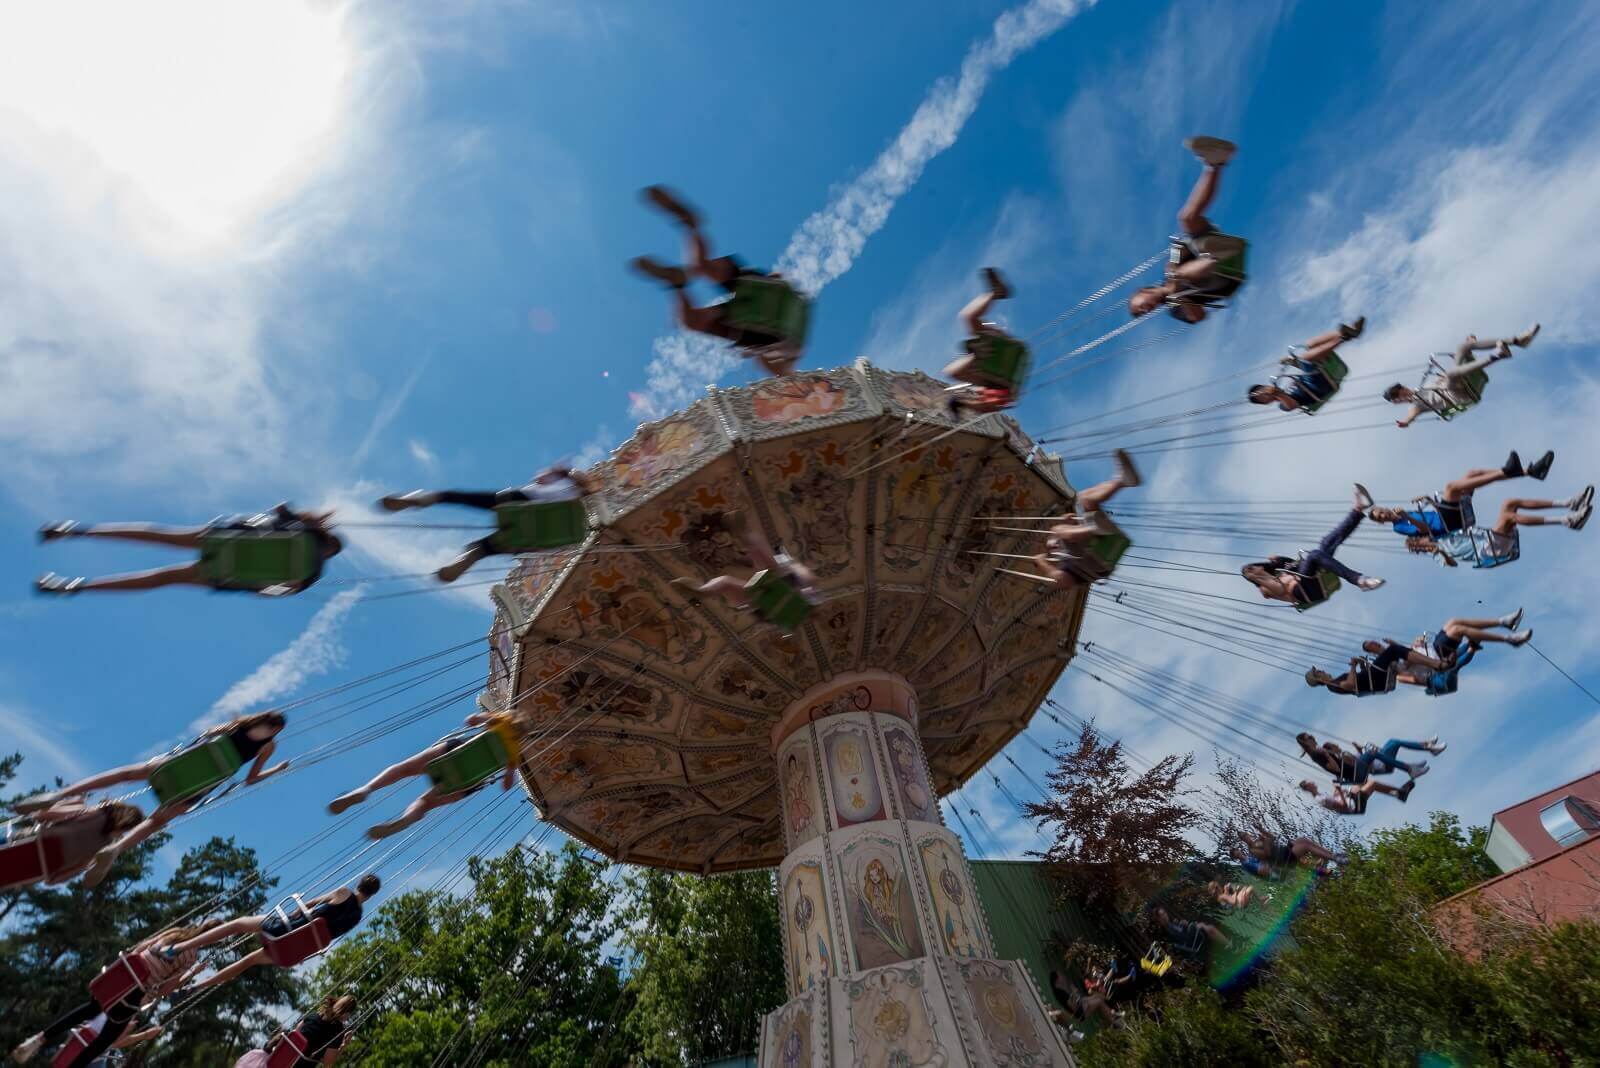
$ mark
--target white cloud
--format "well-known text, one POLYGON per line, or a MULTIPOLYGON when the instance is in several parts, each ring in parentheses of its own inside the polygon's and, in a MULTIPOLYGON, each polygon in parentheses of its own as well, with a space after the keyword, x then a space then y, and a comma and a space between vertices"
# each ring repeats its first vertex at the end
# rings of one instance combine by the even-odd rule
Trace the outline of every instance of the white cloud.
POLYGON ((16 749, 22 751, 29 759, 24 763, 23 782, 33 782, 41 777, 58 774, 69 779, 81 778, 88 773, 85 763, 78 754, 61 740, 58 732, 52 732, 36 722, 34 718, 15 706, 0 703, 0 753, 16 749))
POLYGON ((304 631, 287 646, 270 657, 249 675, 235 683, 214 703, 209 712, 192 723, 191 730, 198 732, 264 703, 292 692, 306 681, 331 671, 344 663, 346 651, 339 637, 339 630, 346 616, 362 598, 364 590, 357 588, 338 592, 314 614, 304 631))
MULTIPOLYGON (((991 79, 1018 56, 1054 33, 1095 0, 1031 0, 998 16, 989 35, 970 46, 957 77, 937 80, 900 133, 866 171, 838 191, 825 207, 802 222, 775 267, 804 291, 814 294, 850 269, 869 238, 885 224, 899 198, 918 181, 930 161, 953 145, 980 102, 991 79)), ((736 365, 738 359, 727 344, 708 338, 680 334, 656 340, 647 375, 647 390, 633 397, 634 414, 654 419, 697 398, 701 386, 714 381, 736 365)))
POLYGON ((74 3, 8 6, 0 14, 0 415, 0 437, 13 459, 4 478, 37 486, 51 477, 63 459, 91 457, 118 476, 149 481, 203 460, 225 478, 246 460, 275 455, 283 439, 279 374, 291 379, 297 369, 291 355, 269 370, 261 339, 286 241, 266 217, 328 164, 348 100, 353 58, 342 9, 316 3, 219 6, 193 0, 153 6, 74 3))
POLYGON ((438 461, 437 455, 422 440, 413 438, 408 441, 408 451, 415 461, 430 473, 436 468, 438 461))

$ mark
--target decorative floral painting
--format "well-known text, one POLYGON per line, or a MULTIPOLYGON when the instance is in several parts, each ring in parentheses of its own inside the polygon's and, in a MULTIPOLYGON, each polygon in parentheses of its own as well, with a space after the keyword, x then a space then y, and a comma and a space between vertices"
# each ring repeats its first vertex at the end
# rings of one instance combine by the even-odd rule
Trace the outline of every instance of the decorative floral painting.
POLYGON ((853 940, 857 969, 865 969, 924 956, 926 951, 917 918, 907 871, 897 844, 890 838, 869 834, 850 842, 840 851, 838 863, 847 903, 847 913, 853 940))

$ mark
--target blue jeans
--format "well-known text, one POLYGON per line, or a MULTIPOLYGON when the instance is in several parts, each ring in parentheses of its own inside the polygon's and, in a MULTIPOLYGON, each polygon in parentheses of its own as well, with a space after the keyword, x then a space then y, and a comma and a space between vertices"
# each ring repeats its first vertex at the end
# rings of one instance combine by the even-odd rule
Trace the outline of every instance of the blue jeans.
POLYGON ((1358 583, 1363 576, 1336 559, 1334 553, 1355 530, 1364 517, 1360 509, 1353 509, 1331 532, 1322 539, 1317 548, 1306 553, 1301 562, 1296 566, 1295 571, 1308 578, 1318 569, 1331 571, 1347 582, 1358 583))
POLYGON ((1398 760, 1398 751, 1403 748, 1426 752, 1427 748, 1420 742, 1390 739, 1381 748, 1368 747, 1358 758, 1358 763, 1364 765, 1364 770, 1369 767, 1373 774, 1383 774, 1398 769, 1414 775, 1413 765, 1398 760))

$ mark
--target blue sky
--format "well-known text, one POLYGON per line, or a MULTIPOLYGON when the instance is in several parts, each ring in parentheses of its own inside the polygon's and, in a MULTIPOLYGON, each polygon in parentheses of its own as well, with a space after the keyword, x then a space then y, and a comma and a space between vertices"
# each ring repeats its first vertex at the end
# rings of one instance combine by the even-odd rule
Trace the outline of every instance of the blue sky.
MULTIPOLYGON (((1196 169, 1179 144, 1189 132, 1224 134, 1243 145, 1213 216, 1253 240, 1253 281, 1236 308, 1180 336, 1027 395, 1018 416, 1034 432, 1187 386, 1208 404, 1240 387, 1215 381, 1360 311, 1373 326, 1346 354, 1358 374, 1543 319, 1540 343, 1496 373, 1490 402, 1455 424, 1151 455, 1140 500, 1341 498, 1356 478, 1391 500, 1431 491, 1462 469, 1557 448, 1552 491, 1572 491, 1596 477, 1596 257, 1600 11, 1578 4, 1027 3, 849 4, 749 8, 500 2, 264 4, 226 19, 198 1, 139 8, 66 3, 0 15, 0 486, 0 746, 26 753, 28 778, 80 774, 153 753, 227 713, 300 696, 483 634, 490 622, 484 586, 386 597, 421 586, 353 581, 435 567, 459 534, 361 528, 318 589, 280 603, 179 591, 44 603, 27 591, 38 572, 94 573, 159 563, 160 552, 33 543, 38 523, 62 517, 194 522, 291 498, 360 521, 379 492, 428 484, 500 487, 561 456, 598 457, 643 417, 751 372, 673 334, 663 294, 623 270, 629 256, 676 251, 676 234, 635 199, 649 181, 677 185, 706 210, 718 246, 823 283, 808 366, 854 359, 937 371, 960 337, 953 318, 986 262, 1005 267, 1020 293, 1005 315, 1030 330, 1160 247, 1196 169), (83 41, 85 6, 117 47, 83 41)), ((1593 704, 1528 651, 1490 650, 1446 702, 1410 694, 1358 704, 1312 693, 1291 676, 1091 614, 1084 637, 1359 739, 1442 734, 1453 744, 1407 809, 1373 804, 1374 824, 1448 807, 1470 820, 1590 769, 1600 749, 1593 704)), ((1403 638, 1460 614, 1526 605, 1543 651, 1595 688, 1594 532, 1530 531, 1521 563, 1493 573, 1450 572, 1390 554, 1351 559, 1392 583, 1323 611, 1403 638)), ((465 703, 179 825, 179 846, 230 832, 272 857, 325 827, 325 800, 455 725, 465 703)), ((1071 669, 1056 695, 1146 753, 1209 748, 1071 669)), ((978 783, 965 792, 1000 833, 974 856, 1036 846, 998 791, 978 783)), ((422 879, 473 843, 461 811, 402 859, 422 879)), ((403 706, 391 701, 286 741, 287 756, 403 706)), ((1190 588, 1248 595, 1236 578, 1182 576, 1190 588)), ((406 696, 410 700, 471 682, 471 664, 406 696)), ((1067 465, 1080 487, 1105 475, 1103 460, 1067 465)), ((1043 757, 1020 742, 1009 753, 1037 779, 1043 757)), ((1062 732, 1041 718, 1031 733, 1047 745, 1062 732)))

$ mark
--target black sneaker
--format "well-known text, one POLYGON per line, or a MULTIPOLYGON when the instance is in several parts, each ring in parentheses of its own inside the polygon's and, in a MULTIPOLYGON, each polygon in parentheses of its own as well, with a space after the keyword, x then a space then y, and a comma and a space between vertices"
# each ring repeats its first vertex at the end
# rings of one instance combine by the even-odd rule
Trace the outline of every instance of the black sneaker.
POLYGON ((1349 324, 1341 324, 1338 331, 1344 340, 1353 340, 1359 338, 1363 333, 1366 319, 1362 315, 1349 324))
POLYGON ((1415 779, 1407 781, 1397 792, 1396 797, 1401 803, 1405 803, 1408 799, 1415 785, 1415 779))
POLYGON ((1527 466, 1526 471, 1527 476, 1535 480, 1544 480, 1553 464, 1554 456, 1554 451, 1548 451, 1537 460, 1527 466))
POLYGON ((999 300, 1008 299, 1012 294, 1012 290, 995 268, 991 267, 985 267, 981 270, 985 281, 994 297, 999 300))
POLYGON ((1507 478, 1521 477, 1526 473, 1518 453, 1513 449, 1502 467, 1502 473, 1507 478))

